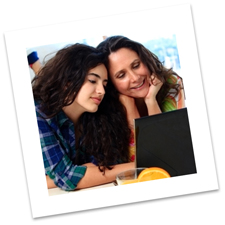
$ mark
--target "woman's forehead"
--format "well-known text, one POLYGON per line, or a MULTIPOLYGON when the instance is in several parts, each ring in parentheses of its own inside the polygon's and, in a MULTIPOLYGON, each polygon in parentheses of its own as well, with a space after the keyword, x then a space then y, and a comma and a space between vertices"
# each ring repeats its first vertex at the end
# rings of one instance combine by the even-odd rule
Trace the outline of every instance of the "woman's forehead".
POLYGON ((109 58, 109 62, 124 60, 134 58, 139 58, 138 54, 135 51, 128 48, 120 48, 120 49, 116 51, 111 53, 108 58, 109 58))
POLYGON ((108 79, 108 75, 107 70, 104 64, 101 64, 89 70, 88 74, 86 75, 91 75, 96 77, 97 78, 104 80, 107 80, 108 79))

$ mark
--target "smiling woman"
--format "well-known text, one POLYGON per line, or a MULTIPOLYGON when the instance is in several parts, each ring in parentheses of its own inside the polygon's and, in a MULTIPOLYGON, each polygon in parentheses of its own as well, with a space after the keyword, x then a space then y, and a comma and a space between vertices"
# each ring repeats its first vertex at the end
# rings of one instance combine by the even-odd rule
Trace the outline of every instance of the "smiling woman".
POLYGON ((83 44, 75 44, 62 49, 42 67, 32 81, 34 98, 38 125, 46 178, 48 188, 59 187, 65 190, 71 190, 89 187, 114 181, 117 173, 121 171, 134 167, 134 163, 128 163, 128 144, 129 138, 127 134, 124 135, 124 142, 118 142, 115 134, 119 134, 113 126, 113 122, 118 121, 118 117, 109 111, 107 98, 104 98, 108 77, 103 54, 94 48, 83 44))
POLYGON ((136 98, 144 98, 147 94, 149 90, 149 85, 150 73, 147 68, 142 62, 136 52, 126 48, 122 48, 115 52, 112 52, 109 56, 109 67, 110 77, 112 81, 112 82, 116 88, 121 94, 136 98))
MULTIPOLYGON (((122 36, 113 36, 106 39, 97 46, 98 49, 104 53, 107 60, 107 67, 109 71, 109 88, 114 104, 117 102, 117 108, 123 108, 118 105, 122 105, 125 109, 127 123, 125 126, 130 129, 130 157, 131 161, 135 161, 134 124, 134 119, 142 117, 156 114, 167 111, 174 110, 185 107, 182 78, 175 73, 172 68, 167 68, 159 61, 158 57, 151 52, 140 43, 134 41, 122 36)), ((121 115, 123 115, 125 111, 121 111, 121 115)), ((123 127, 125 132, 128 130, 123 127)))

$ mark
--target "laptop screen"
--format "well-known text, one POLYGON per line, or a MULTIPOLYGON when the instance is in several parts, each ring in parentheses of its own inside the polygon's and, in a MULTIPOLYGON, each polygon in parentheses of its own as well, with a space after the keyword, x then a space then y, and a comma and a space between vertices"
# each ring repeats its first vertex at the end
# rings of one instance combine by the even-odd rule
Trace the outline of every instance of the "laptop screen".
POLYGON ((164 169, 169 172, 171 176, 177 176, 189 174, 197 173, 192 142, 188 116, 187 108, 176 110, 155 115, 135 119, 135 130, 136 152, 136 167, 160 167, 164 169))

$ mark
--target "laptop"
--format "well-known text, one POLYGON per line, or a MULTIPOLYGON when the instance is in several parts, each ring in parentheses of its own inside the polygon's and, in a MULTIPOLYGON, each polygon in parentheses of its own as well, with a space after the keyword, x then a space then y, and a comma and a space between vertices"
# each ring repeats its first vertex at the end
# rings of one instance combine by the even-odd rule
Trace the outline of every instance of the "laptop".
POLYGON ((136 167, 159 167, 165 169, 171 176, 171 177, 184 175, 197 173, 194 154, 191 135, 189 123, 188 114, 187 108, 183 108, 177 110, 166 112, 159 114, 135 119, 135 130, 136 152, 136 167))

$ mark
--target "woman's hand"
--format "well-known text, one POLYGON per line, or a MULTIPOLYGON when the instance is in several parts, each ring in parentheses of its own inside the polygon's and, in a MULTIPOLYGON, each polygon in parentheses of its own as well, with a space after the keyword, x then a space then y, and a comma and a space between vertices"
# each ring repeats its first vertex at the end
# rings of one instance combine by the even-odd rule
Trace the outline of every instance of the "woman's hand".
POLYGON ((120 94, 119 99, 121 103, 125 106, 127 113, 127 119, 129 124, 132 129, 134 125, 134 119, 139 118, 140 116, 140 115, 137 108, 135 101, 136 100, 132 97, 127 96, 122 94, 120 94))
POLYGON ((149 77, 148 81, 150 85, 149 88, 149 90, 144 100, 145 100, 146 105, 148 109, 148 113, 149 115, 153 115, 161 112, 160 108, 156 99, 156 97, 163 84, 162 81, 160 81, 154 74, 149 77))
POLYGON ((149 84, 150 84, 148 93, 147 94, 145 98, 145 102, 151 101, 152 100, 156 100, 156 96, 159 91, 161 88, 163 84, 155 75, 151 75, 148 80, 149 84))

